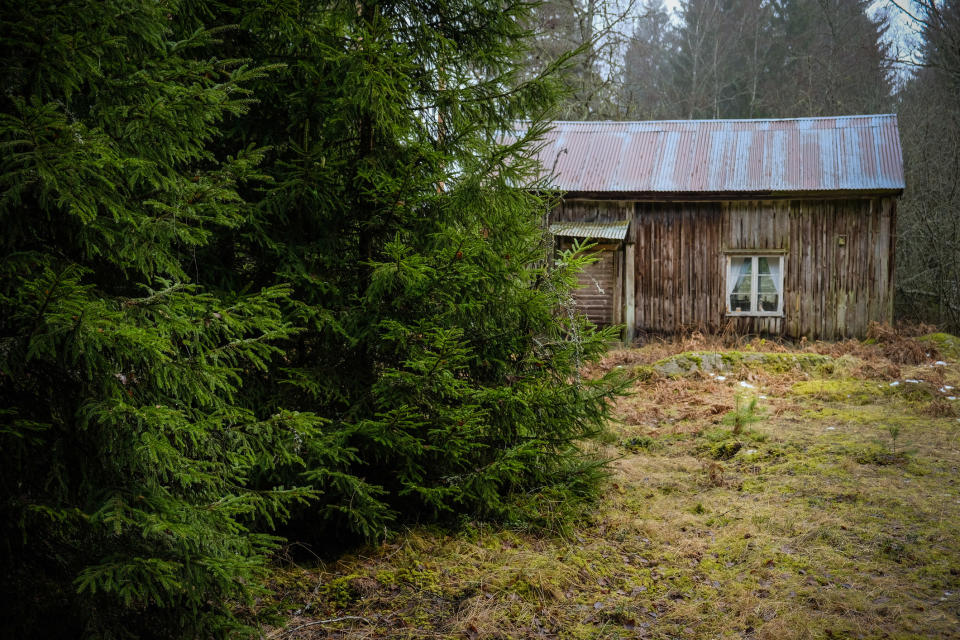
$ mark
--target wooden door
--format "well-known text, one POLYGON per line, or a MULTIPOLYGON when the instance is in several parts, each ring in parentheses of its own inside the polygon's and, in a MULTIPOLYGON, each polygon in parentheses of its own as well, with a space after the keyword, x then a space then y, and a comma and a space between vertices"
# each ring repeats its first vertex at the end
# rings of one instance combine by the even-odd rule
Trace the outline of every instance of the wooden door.
POLYGON ((613 248, 603 248, 596 252, 597 261, 587 266, 578 276, 579 286, 573 293, 577 308, 593 322, 599 325, 608 325, 621 322, 621 275, 620 260, 621 252, 613 248))

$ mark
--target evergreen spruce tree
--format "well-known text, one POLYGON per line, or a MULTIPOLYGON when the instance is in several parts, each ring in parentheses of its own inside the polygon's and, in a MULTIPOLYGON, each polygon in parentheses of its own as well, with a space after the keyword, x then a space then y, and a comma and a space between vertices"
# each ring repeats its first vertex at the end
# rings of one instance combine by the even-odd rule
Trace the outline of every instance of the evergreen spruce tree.
POLYGON ((250 600, 276 538, 248 531, 252 523, 266 524, 306 490, 249 490, 248 477, 272 466, 296 464, 298 439, 310 439, 314 417, 275 411, 267 414, 238 404, 239 382, 272 361, 275 340, 291 340, 292 330, 281 316, 282 286, 214 296, 192 283, 206 268, 198 256, 215 235, 244 222, 236 185, 254 177, 259 153, 250 149, 216 160, 207 149, 225 118, 241 116, 249 107, 247 84, 264 73, 198 53, 215 43, 186 2, 171 1, 103 0, 96 2, 3 2, 0 17, 0 229, 0 578, 2 637, 221 637, 245 625, 237 610, 250 600))
POLYGON ((231 56, 283 67, 255 84, 258 103, 231 123, 229 143, 253 143, 271 148, 262 167, 273 186, 244 191, 255 233, 238 233, 206 257, 211 286, 254 289, 285 281, 294 287, 286 318, 308 329, 286 343, 284 353, 273 360, 270 380, 251 401, 263 406, 319 412, 328 421, 319 435, 305 442, 309 470, 303 477, 323 495, 299 515, 298 535, 320 540, 343 530, 374 538, 399 520, 466 515, 495 518, 538 517, 591 492, 602 469, 577 445, 600 432, 618 380, 581 380, 577 368, 602 353, 614 333, 595 330, 573 312, 569 294, 583 257, 564 256, 551 265, 544 223, 554 199, 544 194, 529 156, 556 99, 556 88, 547 75, 526 80, 522 63, 532 4, 482 0, 314 3, 236 1, 217 20, 242 26, 226 43, 231 56))

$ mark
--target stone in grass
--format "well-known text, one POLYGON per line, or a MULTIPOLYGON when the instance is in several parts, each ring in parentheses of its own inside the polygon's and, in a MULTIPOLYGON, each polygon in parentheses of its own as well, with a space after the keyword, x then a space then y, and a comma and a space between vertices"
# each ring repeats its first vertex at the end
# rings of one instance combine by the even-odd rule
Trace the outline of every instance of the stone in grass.
MULTIPOLYGON (((774 353, 732 352, 687 352, 668 357, 653 364, 652 369, 663 376, 682 376, 699 371, 706 373, 726 372, 735 370, 742 366, 761 368, 777 372, 782 372, 794 370, 809 371, 832 366, 833 358, 825 355, 806 353, 774 353)), ((716 380, 723 380, 719 375, 716 380)))

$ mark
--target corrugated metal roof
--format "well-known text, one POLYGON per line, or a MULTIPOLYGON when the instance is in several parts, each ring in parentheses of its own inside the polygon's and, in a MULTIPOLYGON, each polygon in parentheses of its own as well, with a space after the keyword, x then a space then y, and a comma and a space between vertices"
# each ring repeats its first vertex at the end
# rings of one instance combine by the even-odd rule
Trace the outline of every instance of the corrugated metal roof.
POLYGON ((896 114, 817 118, 738 120, 706 120, 627 122, 556 122, 538 153, 545 177, 552 173, 551 183, 559 190, 586 192, 801 192, 824 191, 884 191, 905 189, 903 165, 896 114))
POLYGON ((558 222, 550 225, 550 232, 557 236, 583 238, 625 240, 630 221, 616 221, 614 222, 558 222))

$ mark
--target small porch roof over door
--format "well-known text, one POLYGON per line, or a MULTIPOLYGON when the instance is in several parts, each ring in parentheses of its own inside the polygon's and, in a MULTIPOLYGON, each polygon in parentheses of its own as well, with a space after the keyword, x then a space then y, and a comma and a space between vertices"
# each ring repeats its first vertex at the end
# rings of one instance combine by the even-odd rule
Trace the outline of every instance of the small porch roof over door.
POLYGON ((630 222, 626 220, 609 222, 555 222, 550 225, 550 232, 555 236, 575 238, 588 238, 596 240, 608 240, 625 241, 630 222))

